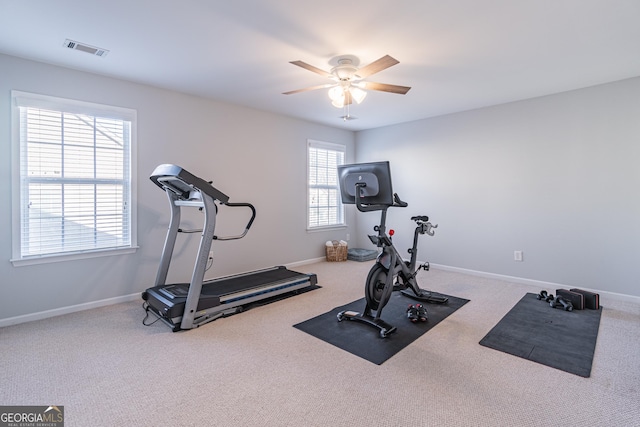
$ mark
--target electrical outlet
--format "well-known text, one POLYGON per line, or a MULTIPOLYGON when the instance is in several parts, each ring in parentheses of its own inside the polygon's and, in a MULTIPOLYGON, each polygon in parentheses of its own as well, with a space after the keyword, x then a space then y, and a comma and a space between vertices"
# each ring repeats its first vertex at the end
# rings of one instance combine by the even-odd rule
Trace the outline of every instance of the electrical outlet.
POLYGON ((523 252, 521 251, 514 251, 514 260, 517 261, 523 261, 523 252))
POLYGON ((349 241, 350 239, 350 235, 348 232, 346 235, 346 241, 349 241))

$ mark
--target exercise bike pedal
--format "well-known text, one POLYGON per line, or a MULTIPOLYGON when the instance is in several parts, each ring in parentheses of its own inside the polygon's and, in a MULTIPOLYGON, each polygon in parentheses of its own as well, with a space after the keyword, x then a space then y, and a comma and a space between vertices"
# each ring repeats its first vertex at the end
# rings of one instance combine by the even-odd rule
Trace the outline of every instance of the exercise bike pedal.
POLYGON ((401 291, 407 289, 407 285, 406 284, 399 281, 396 281, 393 286, 392 290, 394 291, 392 292, 401 291))

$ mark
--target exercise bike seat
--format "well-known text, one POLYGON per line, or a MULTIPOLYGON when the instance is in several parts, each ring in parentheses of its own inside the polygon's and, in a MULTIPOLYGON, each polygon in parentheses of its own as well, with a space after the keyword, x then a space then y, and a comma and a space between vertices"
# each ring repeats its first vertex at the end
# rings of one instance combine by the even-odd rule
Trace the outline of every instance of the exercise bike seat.
POLYGON ((426 222, 430 220, 429 219, 428 216, 414 216, 410 218, 418 223, 422 222, 426 222))

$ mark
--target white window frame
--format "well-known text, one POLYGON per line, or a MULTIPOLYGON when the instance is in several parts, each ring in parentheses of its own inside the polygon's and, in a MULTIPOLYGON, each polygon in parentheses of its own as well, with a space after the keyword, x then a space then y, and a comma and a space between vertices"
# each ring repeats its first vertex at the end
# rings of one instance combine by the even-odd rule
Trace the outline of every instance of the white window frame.
POLYGON ((342 164, 346 164, 346 146, 341 144, 332 143, 308 139, 307 142, 307 225, 307 231, 320 231, 329 229, 342 228, 346 227, 345 212, 344 206, 341 201, 339 184, 337 181, 337 169, 336 172, 336 180, 335 185, 312 185, 310 178, 311 174, 310 153, 311 149, 316 149, 334 151, 342 153, 342 164), (323 188, 336 191, 337 201, 337 221, 334 223, 318 225, 312 225, 310 212, 312 208, 311 203, 311 195, 314 188, 323 188))
POLYGON ((132 253, 137 250, 137 209, 135 201, 137 200, 137 182, 136 178, 137 150, 137 110, 104 105, 75 100, 17 91, 11 91, 12 109, 12 249, 12 257, 11 261, 14 266, 21 266, 62 261, 132 253), (125 200, 128 207, 129 223, 129 242, 117 247, 56 252, 45 254, 22 256, 22 197, 23 185, 21 177, 21 162, 20 107, 32 107, 100 117, 114 118, 130 122, 130 135, 128 155, 129 173, 129 192, 125 200))

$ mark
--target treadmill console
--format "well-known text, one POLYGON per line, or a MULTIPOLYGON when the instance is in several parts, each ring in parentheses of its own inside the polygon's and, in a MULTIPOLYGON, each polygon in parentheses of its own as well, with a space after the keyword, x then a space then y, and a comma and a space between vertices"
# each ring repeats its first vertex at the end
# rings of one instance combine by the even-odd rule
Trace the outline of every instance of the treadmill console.
POLYGON ((176 194, 182 200, 187 201, 193 199, 193 192, 201 192, 206 194, 215 200, 219 200, 222 203, 226 203, 230 198, 206 181, 192 174, 179 166, 171 164, 163 164, 156 167, 150 178, 156 185, 164 190, 169 190, 176 194))

